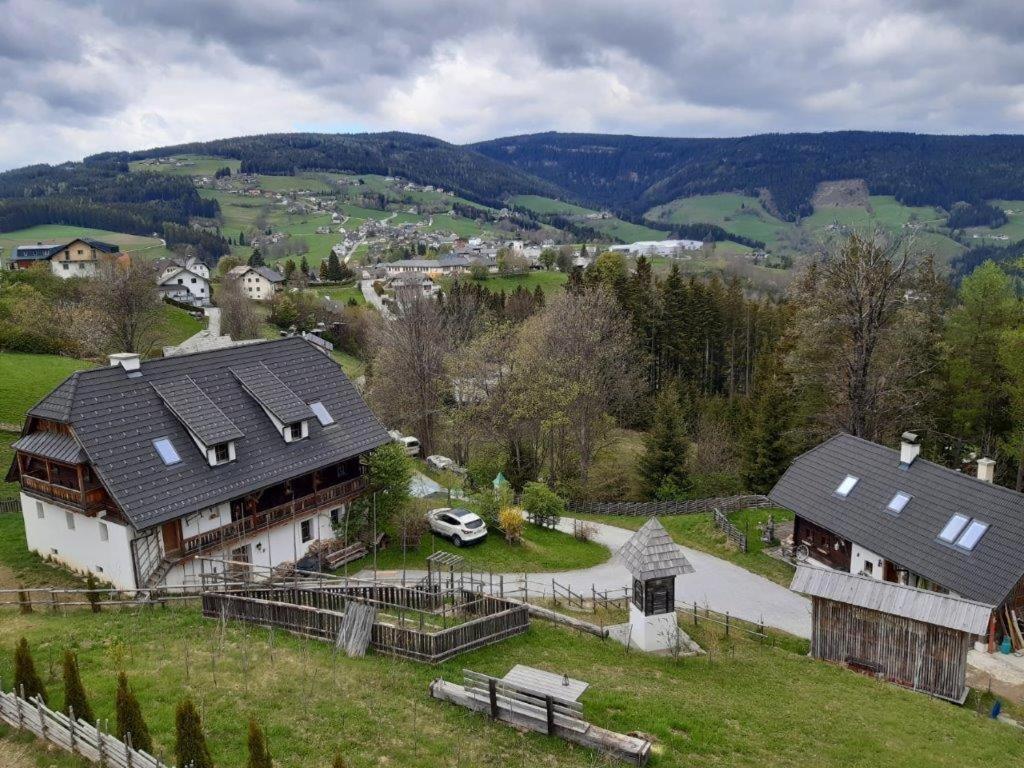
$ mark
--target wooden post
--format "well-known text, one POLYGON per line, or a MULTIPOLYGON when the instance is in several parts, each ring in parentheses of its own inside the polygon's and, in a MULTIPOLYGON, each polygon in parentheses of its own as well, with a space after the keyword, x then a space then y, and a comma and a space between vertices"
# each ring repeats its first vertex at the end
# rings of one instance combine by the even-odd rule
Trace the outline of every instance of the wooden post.
POLYGON ((725 614, 725 634, 727 638, 729 635, 730 623, 729 618, 729 614, 727 611, 725 614))
POLYGON ((48 739, 47 735, 46 722, 44 713, 42 699, 38 696, 36 696, 36 706, 40 724, 40 731, 41 737, 44 741, 48 739))
POLYGON ((496 719, 498 716, 497 696, 496 685, 497 681, 493 678, 489 678, 488 682, 490 705, 490 715, 492 719, 496 719))
POLYGON ((693 620, 694 626, 698 626, 698 612, 696 600, 693 605, 693 620))
POLYGON ((105 768, 106 764, 105 745, 102 724, 98 719, 96 725, 97 735, 98 761, 101 768, 105 768))
POLYGON ((547 695, 545 698, 546 718, 547 724, 547 733, 549 736, 554 734, 554 717, 553 700, 551 695, 547 695))
POLYGON ((72 706, 68 706, 69 733, 69 738, 70 752, 74 755, 76 751, 75 742, 75 727, 76 723, 74 710, 72 706))

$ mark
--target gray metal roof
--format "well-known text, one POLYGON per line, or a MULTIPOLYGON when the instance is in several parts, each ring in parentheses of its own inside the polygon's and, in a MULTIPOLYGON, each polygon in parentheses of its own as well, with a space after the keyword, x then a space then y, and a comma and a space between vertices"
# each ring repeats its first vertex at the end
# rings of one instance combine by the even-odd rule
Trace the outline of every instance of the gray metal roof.
POLYGON ((38 403, 28 411, 28 415, 60 422, 68 422, 71 414, 71 407, 74 401, 79 372, 74 372, 38 403))
POLYGON ((289 424, 314 417, 307 403, 286 386, 261 360, 252 365, 231 368, 232 373, 246 391, 261 405, 283 423, 289 424))
POLYGON ((984 634, 987 630, 993 606, 927 590, 923 590, 826 568, 807 566, 798 566, 790 587, 795 592, 898 616, 933 625, 945 627, 973 634, 984 634))
POLYGON ((153 387, 169 408, 196 437, 208 447, 243 437, 244 435, 197 385, 189 376, 152 383, 153 387))
POLYGON ((618 559, 631 573, 637 579, 644 580, 692 573, 694 569, 685 556, 681 548, 673 541, 668 533, 657 519, 652 517, 630 538, 617 554, 618 559))
POLYGON ((16 450, 57 461, 72 464, 76 464, 85 461, 85 455, 81 447, 73 437, 53 432, 35 432, 22 437, 13 443, 12 447, 16 450))
POLYGON ((838 434, 794 460, 769 495, 773 502, 824 528, 930 580, 963 597, 995 605, 1000 604, 1024 574, 1024 495, 918 458, 909 466, 901 465, 899 451, 845 434, 838 434), (971 553, 938 540, 939 532, 956 512, 989 524, 989 528, 971 553), (885 510, 897 491, 908 493, 912 498, 898 516, 885 510), (849 495, 843 499, 834 492, 848 474, 860 479, 849 495))
POLYGON ((263 265, 252 268, 258 273, 270 282, 275 283, 284 282, 285 278, 281 273, 269 267, 263 265))
POLYGON ((149 527, 362 454, 386 443, 391 439, 335 361, 298 336, 237 347, 144 361, 138 377, 129 377, 121 366, 90 369, 74 374, 74 387, 60 385, 51 396, 59 396, 52 405, 49 396, 33 409, 33 415, 68 412, 67 419, 97 474, 122 510, 137 528, 149 527), (245 435, 236 442, 236 460, 212 468, 185 428, 166 406, 151 384, 176 380, 188 375, 245 435), (309 438, 287 444, 258 404, 246 394, 229 369, 245 367, 263 362, 299 397, 307 401, 321 401, 337 421, 323 428, 315 418, 309 420, 309 438), (160 437, 169 437, 182 461, 169 467, 161 461, 152 443, 160 437))

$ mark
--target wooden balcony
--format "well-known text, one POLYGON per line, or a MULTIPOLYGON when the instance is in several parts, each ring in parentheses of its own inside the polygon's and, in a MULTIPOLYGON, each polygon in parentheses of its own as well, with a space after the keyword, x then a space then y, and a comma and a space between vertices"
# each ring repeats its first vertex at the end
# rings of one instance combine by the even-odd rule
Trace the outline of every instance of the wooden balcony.
POLYGON ((278 524, 330 506, 350 501, 360 495, 368 487, 368 477, 362 475, 268 509, 257 511, 227 525, 184 539, 179 553, 167 553, 168 558, 175 554, 181 557, 191 557, 206 551, 222 547, 268 529, 278 524))
POLYGON ((24 489, 30 493, 48 498, 71 506, 83 512, 93 512, 108 507, 108 498, 106 492, 102 487, 86 488, 78 488, 23 474, 20 479, 24 489))

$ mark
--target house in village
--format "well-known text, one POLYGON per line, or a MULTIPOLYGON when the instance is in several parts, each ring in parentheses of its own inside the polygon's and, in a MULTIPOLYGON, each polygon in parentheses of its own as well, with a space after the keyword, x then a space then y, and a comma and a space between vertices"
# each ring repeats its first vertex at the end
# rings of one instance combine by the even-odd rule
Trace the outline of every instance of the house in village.
POLYGON ((433 282, 429 276, 421 272, 409 272, 395 274, 388 277, 385 287, 392 292, 396 303, 400 306, 407 306, 422 298, 432 298, 440 292, 439 286, 433 282))
POLYGON ((209 267, 193 256, 183 260, 165 260, 157 265, 158 274, 157 283, 161 295, 180 302, 200 307, 209 305, 212 294, 209 277, 209 267))
POLYGON ((268 301, 285 286, 285 277, 274 269, 264 266, 244 266, 233 267, 228 273, 226 277, 239 281, 246 296, 257 301, 268 301))
POLYGON ((460 274, 468 272, 471 265, 468 258, 461 256, 443 256, 438 259, 406 259, 384 264, 386 272, 389 276, 410 272, 422 273, 432 277, 460 274))
POLYGON ((104 254, 108 256, 119 253, 119 246, 88 238, 78 238, 66 243, 48 244, 38 243, 34 245, 19 246, 14 249, 10 261, 10 270, 26 269, 44 263, 49 263, 52 273, 62 278, 79 277, 90 277, 96 274, 98 265, 104 254))
POLYGON ((224 570, 223 560, 268 567, 300 559, 314 540, 334 538, 332 527, 367 486, 361 457, 391 439, 336 363, 304 339, 293 337, 176 357, 143 361, 135 354, 111 355, 111 366, 75 372, 30 410, 6 480, 21 483, 20 499, 29 550, 126 589, 193 583, 205 572, 224 570))
POLYGON ((994 462, 980 458, 977 478, 921 459, 918 438, 906 432, 899 450, 841 433, 796 458, 769 494, 773 502, 794 512, 794 545, 806 547, 811 563, 871 579, 946 594, 989 606, 997 641, 1008 631, 1009 615, 1024 617, 1024 494, 994 484, 994 462))

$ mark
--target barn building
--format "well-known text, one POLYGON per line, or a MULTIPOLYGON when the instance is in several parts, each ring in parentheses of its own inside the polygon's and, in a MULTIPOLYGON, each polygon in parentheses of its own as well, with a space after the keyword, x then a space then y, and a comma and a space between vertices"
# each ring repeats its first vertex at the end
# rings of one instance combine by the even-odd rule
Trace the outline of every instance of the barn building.
POLYGON ((920 448, 916 435, 905 433, 899 450, 840 433, 795 459, 769 495, 773 502, 794 512, 794 544, 806 546, 811 562, 854 575, 955 596, 994 607, 995 641, 1008 633, 1013 614, 1024 620, 1024 494, 993 484, 993 462, 980 459, 977 478, 919 458, 920 448))
POLYGON ((121 589, 139 589, 196 582, 215 560, 269 567, 301 559, 315 540, 334 538, 333 526, 368 485, 361 457, 391 439, 336 363, 300 336, 148 361, 131 354, 113 355, 110 366, 76 372, 30 410, 7 479, 21 483, 20 499, 29 549, 80 572, 89 572, 121 589))
POLYGON ((812 599, 811 657, 840 664, 914 690, 962 704, 968 692, 966 681, 967 656, 975 637, 987 630, 993 606, 943 594, 813 566, 799 566, 790 587, 812 599))

